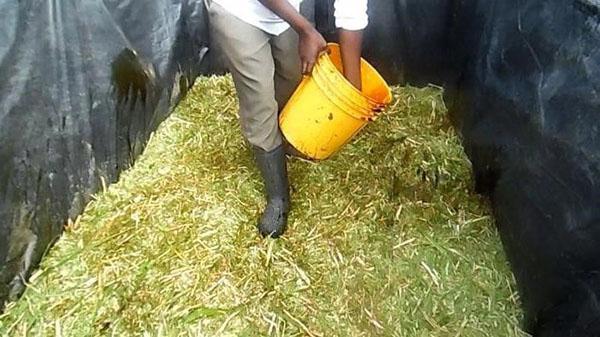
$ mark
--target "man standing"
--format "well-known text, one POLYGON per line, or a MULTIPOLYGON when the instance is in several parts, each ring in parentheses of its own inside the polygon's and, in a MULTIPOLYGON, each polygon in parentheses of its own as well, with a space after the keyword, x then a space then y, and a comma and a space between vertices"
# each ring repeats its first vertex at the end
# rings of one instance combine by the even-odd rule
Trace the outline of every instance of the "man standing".
MULTIPOLYGON (((309 75, 319 55, 326 49, 326 41, 299 12, 301 0, 206 0, 211 30, 211 39, 224 56, 233 78, 240 105, 240 122, 243 134, 251 145, 266 188, 267 205, 258 223, 260 235, 277 238, 283 234, 287 225, 287 218, 290 207, 290 198, 284 145, 278 122, 278 113, 283 108, 301 80, 302 74, 309 75)), ((335 13, 344 67, 344 74, 353 85, 361 89, 360 63, 362 40, 362 30, 368 25, 367 0, 335 0, 335 13)))

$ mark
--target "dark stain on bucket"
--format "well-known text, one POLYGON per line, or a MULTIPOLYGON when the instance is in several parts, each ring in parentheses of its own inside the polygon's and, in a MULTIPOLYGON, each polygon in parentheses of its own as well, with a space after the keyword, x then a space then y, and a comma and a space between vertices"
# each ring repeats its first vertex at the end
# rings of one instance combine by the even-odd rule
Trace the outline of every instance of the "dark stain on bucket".
POLYGON ((330 121, 333 120, 333 114, 330 112, 328 116, 328 118, 330 121))

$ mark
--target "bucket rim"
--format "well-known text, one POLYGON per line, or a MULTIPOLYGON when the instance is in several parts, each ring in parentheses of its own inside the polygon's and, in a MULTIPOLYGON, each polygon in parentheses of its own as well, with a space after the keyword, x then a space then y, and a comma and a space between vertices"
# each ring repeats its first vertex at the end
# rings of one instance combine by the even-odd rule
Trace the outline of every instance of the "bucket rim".
POLYGON ((312 76, 316 85, 324 92, 329 92, 329 95, 336 98, 331 102, 344 110, 350 107, 350 111, 345 111, 345 113, 358 119, 369 120, 376 118, 382 114, 387 104, 381 103, 373 104, 373 101, 368 101, 365 96, 348 81, 345 78, 335 67, 332 61, 327 62, 325 59, 320 59, 317 66, 313 69, 312 76), (329 73, 333 68, 336 71, 335 76, 338 81, 343 79, 346 86, 351 86, 356 91, 351 91, 346 94, 342 94, 336 89, 335 84, 329 78, 329 73), (364 105, 357 102, 362 101, 364 105), (328 64, 323 65, 323 61, 328 64))
POLYGON ((331 90, 331 84, 328 84, 326 80, 319 80, 319 78, 323 76, 317 71, 313 71, 313 79, 315 79, 314 83, 323 91, 328 91, 330 96, 336 98, 331 101, 330 99, 331 103, 342 109, 343 113, 352 117, 353 118, 361 120, 367 120, 376 116, 375 112, 354 102, 343 95, 336 94, 335 90, 331 90))
MULTIPOLYGON (((343 80, 343 81, 347 83, 353 91, 369 101, 372 105, 387 105, 391 103, 392 97, 392 92, 390 87, 386 80, 381 75, 367 60, 361 57, 361 64, 365 64, 372 74, 376 75, 377 80, 385 86, 386 95, 383 101, 376 100, 369 96, 364 94, 362 91, 357 88, 338 70, 338 72, 343 80)), ((327 45, 327 51, 322 54, 321 58, 325 58, 333 67, 337 69, 334 64, 330 57, 331 49, 334 48, 339 50, 341 48, 339 44, 330 41, 327 45)))

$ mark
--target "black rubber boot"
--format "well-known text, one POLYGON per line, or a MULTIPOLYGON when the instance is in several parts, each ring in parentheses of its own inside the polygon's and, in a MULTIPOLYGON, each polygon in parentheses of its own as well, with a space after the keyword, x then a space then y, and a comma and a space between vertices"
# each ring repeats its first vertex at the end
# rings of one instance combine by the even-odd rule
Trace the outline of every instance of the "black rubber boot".
POLYGON ((290 206, 290 200, 285 151, 283 145, 271 151, 267 152, 260 148, 254 146, 253 148, 256 162, 263 178, 267 197, 267 205, 262 215, 258 224, 259 233, 264 237, 278 238, 283 234, 287 226, 287 218, 290 206))

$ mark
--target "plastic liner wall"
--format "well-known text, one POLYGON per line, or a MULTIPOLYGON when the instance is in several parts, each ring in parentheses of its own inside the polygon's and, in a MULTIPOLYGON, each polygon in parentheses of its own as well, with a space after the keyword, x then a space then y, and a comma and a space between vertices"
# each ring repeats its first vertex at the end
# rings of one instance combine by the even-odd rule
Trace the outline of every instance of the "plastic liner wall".
POLYGON ((206 57, 207 35, 202 1, 170 0, 19 1, 0 0, 0 301, 19 295, 23 289, 23 281, 49 246, 59 235, 68 217, 75 218, 82 210, 90 195, 98 190, 103 176, 107 184, 116 180, 120 172, 130 166, 133 160, 142 150, 150 134, 171 110, 186 91, 197 75, 211 66, 210 58, 206 57))
POLYGON ((446 101, 457 129, 461 132, 466 151, 472 162, 477 190, 490 196, 501 238, 516 278, 525 313, 525 328, 536 336, 600 336, 600 0, 594 0, 412 0, 373 1, 371 10, 376 19, 369 33, 368 57, 384 71, 390 80, 418 84, 435 83, 446 87, 446 101), (399 36, 395 43, 384 37, 399 36))

